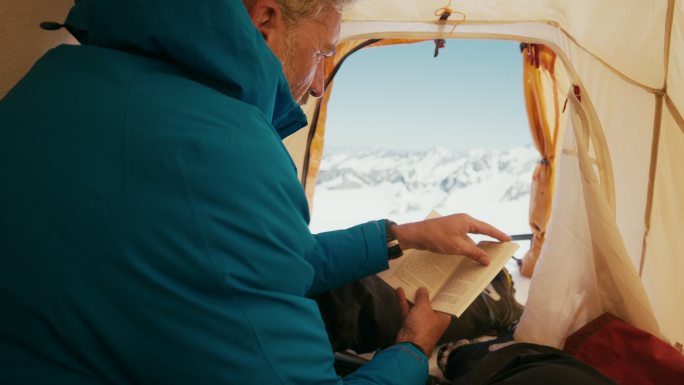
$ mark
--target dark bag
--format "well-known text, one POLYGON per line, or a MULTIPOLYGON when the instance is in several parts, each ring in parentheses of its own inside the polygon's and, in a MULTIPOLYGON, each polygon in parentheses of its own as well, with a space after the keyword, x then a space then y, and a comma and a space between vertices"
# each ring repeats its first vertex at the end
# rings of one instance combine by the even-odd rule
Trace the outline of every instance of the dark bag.
MULTIPOLYGON (((358 353, 367 353, 393 345, 402 323, 401 315, 395 291, 377 276, 371 276, 314 297, 318 304, 334 351, 344 351, 350 349, 358 353)), ((459 318, 453 317, 450 325, 440 342, 474 338, 484 335, 499 335, 509 330, 511 326, 517 322, 522 314, 523 306, 516 302, 514 286, 509 273, 504 269, 493 280, 490 287, 481 294, 459 318), (486 293, 493 289, 497 293, 493 295, 486 293)))

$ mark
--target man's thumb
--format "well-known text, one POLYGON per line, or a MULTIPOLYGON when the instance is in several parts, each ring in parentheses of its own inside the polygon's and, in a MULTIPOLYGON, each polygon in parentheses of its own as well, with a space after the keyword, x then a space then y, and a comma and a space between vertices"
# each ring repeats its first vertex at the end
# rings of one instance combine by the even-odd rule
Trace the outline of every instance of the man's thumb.
POLYGON ((429 292, 427 288, 423 287, 421 287, 416 291, 415 298, 415 304, 418 305, 422 303, 426 303, 429 304, 429 292))

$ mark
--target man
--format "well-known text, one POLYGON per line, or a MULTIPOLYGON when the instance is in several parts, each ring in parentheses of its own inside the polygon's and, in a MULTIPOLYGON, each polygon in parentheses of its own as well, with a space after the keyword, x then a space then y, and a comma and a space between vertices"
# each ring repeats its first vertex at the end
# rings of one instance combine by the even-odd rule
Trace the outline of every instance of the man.
MULTIPOLYGON (((64 23, 83 46, 61 46, 49 51, 0 103, 0 158, 4 180, 0 198, 6 205, 0 220, 0 384, 94 384, 98 383, 187 384, 331 384, 344 382, 334 374, 332 354, 316 304, 307 297, 387 268, 387 237, 394 233, 401 247, 467 254, 486 263, 484 253, 470 243, 466 233, 477 231, 507 241, 504 233, 462 214, 403 226, 374 221, 341 231, 313 235, 308 231, 308 205, 281 139, 306 123, 297 101, 323 94, 322 57, 332 54, 339 32, 341 1, 253 1, 109 0, 78 0, 64 23)), ((343 380, 349 384, 421 384, 427 376, 426 357, 448 324, 448 316, 433 311, 423 290, 410 311, 400 291, 399 296, 405 319, 395 345, 379 353, 373 361, 343 380)))

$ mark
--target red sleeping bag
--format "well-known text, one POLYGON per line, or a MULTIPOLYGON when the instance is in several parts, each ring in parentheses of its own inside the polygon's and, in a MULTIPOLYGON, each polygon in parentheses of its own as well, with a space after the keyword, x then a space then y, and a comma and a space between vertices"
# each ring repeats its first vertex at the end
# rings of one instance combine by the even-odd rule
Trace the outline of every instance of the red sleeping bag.
POLYGON ((684 385, 684 356, 674 348, 658 338, 632 326, 611 314, 604 314, 588 324, 570 336, 566 341, 564 350, 579 359, 589 364, 615 381, 623 385, 684 385))

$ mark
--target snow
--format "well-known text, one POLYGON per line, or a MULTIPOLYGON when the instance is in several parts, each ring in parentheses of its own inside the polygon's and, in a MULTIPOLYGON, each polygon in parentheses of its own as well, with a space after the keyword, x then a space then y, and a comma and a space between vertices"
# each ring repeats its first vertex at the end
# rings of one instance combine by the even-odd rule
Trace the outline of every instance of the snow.
POLYGON ((326 153, 322 162, 313 204, 312 231, 317 232, 352 226, 359 223, 380 218, 389 218, 397 222, 415 221, 424 218, 433 208, 444 215, 460 212, 464 212, 494 225, 511 234, 529 233, 528 221, 529 189, 533 167, 538 159, 538 153, 531 145, 503 151, 475 149, 465 154, 454 154, 442 147, 420 152, 396 152, 385 150, 340 150, 326 153))

